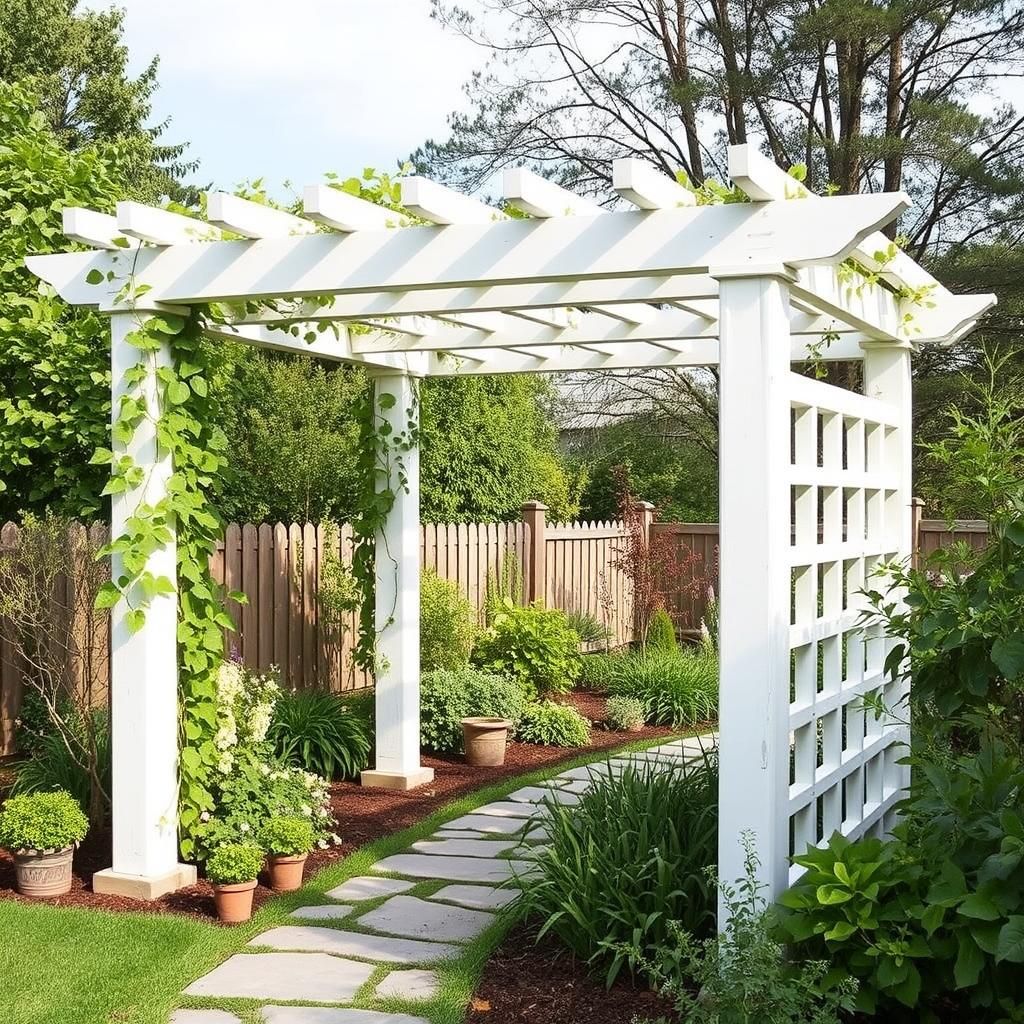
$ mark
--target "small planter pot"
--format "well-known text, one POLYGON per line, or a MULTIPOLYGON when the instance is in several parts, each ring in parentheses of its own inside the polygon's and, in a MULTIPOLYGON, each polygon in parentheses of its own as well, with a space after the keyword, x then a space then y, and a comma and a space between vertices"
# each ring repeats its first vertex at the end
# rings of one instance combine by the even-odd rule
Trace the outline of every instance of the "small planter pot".
POLYGON ((214 894, 216 908, 219 919, 225 923, 233 924, 247 921, 251 918, 254 890, 257 883, 255 879, 247 882, 232 884, 216 884, 214 894))
POLYGON ((504 765, 508 733, 512 725, 509 720, 489 717, 473 717, 462 720, 465 756, 466 763, 472 766, 489 767, 504 765))
POLYGON ((70 892, 72 883, 72 866, 74 847, 70 846, 60 850, 41 851, 33 850, 24 850, 13 853, 17 891, 23 895, 36 898, 53 898, 70 892))
POLYGON ((272 855, 267 857, 267 868, 270 888, 277 892, 287 892, 299 889, 302 885, 304 866, 309 853, 296 856, 283 856, 272 855))

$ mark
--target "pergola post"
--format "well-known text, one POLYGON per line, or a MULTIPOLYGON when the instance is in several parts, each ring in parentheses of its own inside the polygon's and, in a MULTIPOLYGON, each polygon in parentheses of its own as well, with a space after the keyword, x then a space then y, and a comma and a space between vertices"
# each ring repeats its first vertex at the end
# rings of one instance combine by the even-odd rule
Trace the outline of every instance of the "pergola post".
MULTIPOLYGON (((375 555, 376 573, 375 620, 377 663, 375 669, 376 768, 362 772, 362 785, 401 790, 408 790, 433 780, 434 770, 420 764, 419 686, 420 668, 419 620, 420 584, 419 459, 418 441, 404 450, 386 455, 386 473, 378 473, 378 487, 389 489, 395 496, 384 526, 377 534, 375 555)), ((414 381, 408 373, 396 372, 375 375, 374 413, 378 423, 388 425, 390 442, 418 427, 418 402, 414 381)))
MULTIPOLYGON (((760 862, 759 876, 769 899, 786 889, 788 860, 788 809, 784 802, 788 787, 789 617, 790 440, 788 378, 790 371, 790 309, 788 284, 783 276, 721 278, 720 285, 720 676, 719 719, 720 776, 719 875, 729 885, 744 875, 743 833, 752 832, 760 862)), ((720 906, 720 925, 726 919, 720 906)))
MULTIPOLYGON (((154 595, 147 605, 144 625, 133 633, 125 620, 132 606, 123 599, 112 609, 110 683, 112 782, 112 867, 93 875, 93 891, 149 900, 195 882, 196 868, 178 863, 177 809, 178 799, 178 760, 177 597, 173 593, 154 595)), ((143 323, 146 313, 115 313, 111 320, 112 422, 118 418, 122 396, 130 394, 143 398, 150 414, 139 423, 129 444, 111 441, 115 460, 126 454, 145 471, 141 485, 111 496, 111 538, 117 538, 140 504, 155 505, 164 497, 173 469, 171 453, 158 449, 156 423, 160 416, 158 368, 173 365, 167 345, 146 357, 146 375, 140 383, 126 387, 123 373, 138 363, 141 353, 125 339, 143 323)), ((176 580, 176 546, 173 540, 153 550, 145 568, 155 576, 176 580)), ((121 556, 116 553, 110 559, 113 580, 123 573, 121 556)))

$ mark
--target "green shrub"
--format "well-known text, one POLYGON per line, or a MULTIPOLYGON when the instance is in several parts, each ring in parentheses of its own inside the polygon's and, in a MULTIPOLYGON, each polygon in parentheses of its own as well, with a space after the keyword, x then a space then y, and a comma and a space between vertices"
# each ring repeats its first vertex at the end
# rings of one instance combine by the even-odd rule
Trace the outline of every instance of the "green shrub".
POLYGON ((588 654, 582 657, 580 674, 578 684, 581 688, 601 692, 607 691, 609 685, 622 671, 621 662, 631 655, 621 652, 613 653, 598 653, 588 654))
POLYGON ((272 819, 265 823, 259 834, 259 844, 267 854, 275 856, 299 856, 312 850, 315 840, 313 829, 308 819, 292 816, 287 816, 272 819))
POLYGON ((564 613, 557 610, 548 610, 537 604, 523 609, 506 600, 494 618, 491 628, 482 633, 474 653, 474 659, 482 668, 517 679, 532 696, 564 692, 572 688, 580 669, 580 636, 569 627, 564 613))
POLYGON ((550 802, 549 838, 535 877, 524 879, 523 896, 515 905, 518 913, 539 923, 539 935, 551 934, 559 938, 576 956, 605 972, 609 985, 629 958, 620 945, 631 944, 650 957, 669 940, 668 922, 673 920, 700 937, 714 928, 716 894, 706 875, 706 867, 715 865, 717 853, 717 771, 712 760, 702 765, 675 771, 656 766, 594 776, 596 782, 573 808, 550 802))
POLYGON ((625 731, 635 729, 643 725, 645 721, 644 704, 635 697, 620 695, 615 695, 608 698, 606 705, 606 721, 611 728, 617 731, 625 731))
POLYGON ((439 577, 433 570, 424 569, 421 579, 420 604, 420 648, 421 666, 424 671, 439 669, 454 670, 466 667, 469 663, 477 631, 477 615, 472 603, 463 595, 456 583, 439 577))
POLYGON ((321 690, 310 689, 282 693, 277 701, 268 735, 277 756, 288 763, 330 779, 353 779, 369 764, 372 734, 363 718, 354 713, 348 701, 340 695, 321 690))
POLYGON ((648 631, 645 649, 649 652, 674 652, 679 648, 674 625, 666 609, 659 607, 652 615, 648 631))
POLYGON ((671 652, 650 652, 610 657, 603 667, 608 672, 604 688, 609 694, 631 696, 642 702, 646 721, 650 724, 678 728, 714 718, 717 712, 718 674, 718 658, 705 648, 687 648, 671 652))
POLYGON ((78 844, 88 832, 88 821, 79 804, 67 791, 42 792, 12 797, 6 801, 0 815, 0 846, 12 851, 29 850, 59 850, 78 844))
POLYGON ((516 680, 470 668, 465 668, 459 671, 436 670, 422 674, 420 685, 420 717, 421 745, 427 749, 440 752, 461 751, 463 741, 461 720, 468 717, 494 717, 510 719, 514 728, 520 721, 526 702, 523 686, 516 680))
POLYGON ((611 632, 606 625, 595 616, 585 612, 565 612, 567 625, 579 635, 581 644, 601 643, 607 641, 611 637, 611 632))
POLYGON ((590 740, 590 730, 589 723, 575 708, 550 701, 542 701, 528 704, 516 730, 516 736, 520 741, 534 744, 567 747, 580 747, 588 745, 590 740))
POLYGON ((215 884, 228 885, 239 884, 257 879, 264 862, 264 852, 258 845, 251 843, 226 843, 216 847, 206 862, 205 867, 207 878, 215 884))

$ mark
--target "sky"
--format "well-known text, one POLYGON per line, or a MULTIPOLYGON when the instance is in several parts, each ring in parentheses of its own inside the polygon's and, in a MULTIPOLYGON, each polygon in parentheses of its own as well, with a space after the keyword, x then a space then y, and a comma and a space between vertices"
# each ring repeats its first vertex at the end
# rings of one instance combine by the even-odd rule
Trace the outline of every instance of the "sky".
MULTIPOLYGON (((188 141, 191 156, 201 161, 195 180, 225 188, 263 176, 273 193, 283 198, 285 180, 297 187, 321 181, 324 172, 358 173, 366 166, 391 169, 428 137, 444 138, 447 114, 463 102, 461 86, 484 56, 476 46, 443 30, 429 16, 429 0, 171 0, 115 0, 126 12, 126 40, 136 72, 156 54, 160 60, 153 121, 172 118, 163 138, 169 142, 188 141)), ((111 6, 109 0, 87 0, 81 6, 100 10, 111 6)))

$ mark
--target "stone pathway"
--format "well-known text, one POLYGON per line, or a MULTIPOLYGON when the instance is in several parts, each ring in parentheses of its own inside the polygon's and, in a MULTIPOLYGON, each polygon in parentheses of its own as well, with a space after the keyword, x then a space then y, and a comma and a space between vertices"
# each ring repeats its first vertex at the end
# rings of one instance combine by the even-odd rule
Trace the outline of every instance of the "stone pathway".
MULTIPOLYGON (((698 755, 711 737, 675 741, 566 771, 538 786, 527 786, 450 821, 429 838, 415 842, 409 850, 383 858, 371 867, 372 874, 350 879, 320 897, 332 901, 298 908, 288 916, 297 923, 273 927, 250 940, 251 951, 238 953, 186 988, 183 995, 204 999, 246 999, 258 1001, 264 1024, 430 1024, 414 1010, 438 993, 445 962, 456 961, 468 944, 496 923, 498 913, 516 899, 515 880, 538 870, 533 862, 547 834, 543 819, 551 813, 547 800, 574 806, 597 775, 652 765, 676 766, 698 755), (377 1005, 382 1009, 354 1008, 353 1003, 377 1005), (320 1006, 280 1005, 276 1003, 316 1003, 320 1006)), ((220 1009, 180 1009, 171 1016, 171 1024, 241 1024, 237 1014, 220 1009)))

